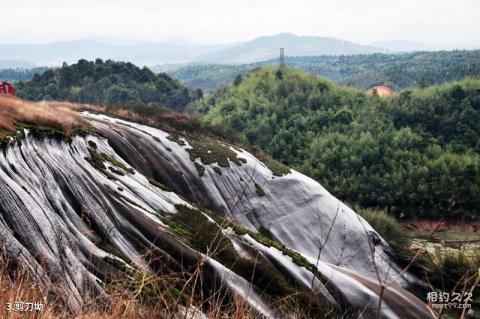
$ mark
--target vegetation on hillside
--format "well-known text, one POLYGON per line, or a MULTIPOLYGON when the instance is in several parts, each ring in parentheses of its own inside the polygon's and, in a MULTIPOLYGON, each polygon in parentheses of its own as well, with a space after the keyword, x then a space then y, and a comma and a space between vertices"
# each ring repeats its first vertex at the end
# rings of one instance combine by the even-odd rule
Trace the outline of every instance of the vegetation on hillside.
POLYGON ((32 133, 43 136, 46 135, 60 137, 67 137, 73 134, 84 132, 88 127, 87 123, 81 119, 79 115, 74 110, 76 106, 65 103, 48 102, 40 103, 33 103, 4 95, 0 95, 0 145, 5 144, 10 137, 16 137, 18 129, 27 128, 32 133))
POLYGON ((274 158, 298 169, 317 180, 341 199, 359 204, 364 207, 383 208, 400 216, 415 217, 477 218, 480 199, 480 80, 470 79, 423 89, 406 90, 390 98, 368 96, 358 90, 339 87, 313 75, 309 75, 289 68, 283 72, 275 68, 266 68, 254 72, 236 83, 205 98, 197 107, 198 112, 205 115, 204 120, 207 124, 227 126, 240 134, 245 141, 264 150, 274 158))
POLYGON ((46 67, 39 67, 35 68, 30 68, 32 69, 24 68, 16 68, 0 69, 0 82, 5 80, 6 81, 12 82, 23 81, 27 81, 31 80, 36 73, 41 73, 45 72, 48 68, 46 67))
POLYGON ((79 60, 77 64, 68 65, 64 63, 62 67, 55 69, 49 69, 40 74, 35 74, 31 80, 27 82, 16 83, 17 95, 23 98, 36 101, 41 100, 54 100, 107 105, 114 107, 124 104, 128 104, 132 107, 140 110, 154 112, 161 106, 166 106, 175 110, 182 110, 189 104, 202 95, 201 91, 193 92, 163 73, 159 74, 154 73, 146 67, 140 68, 130 63, 116 62, 110 60, 104 61, 98 59, 94 62, 79 60))
MULTIPOLYGON (((421 52, 398 54, 369 54, 346 56, 285 57, 287 65, 307 72, 316 74, 331 80, 338 84, 352 86, 362 89, 366 89, 379 84, 387 84, 398 90, 409 87, 420 87, 444 83, 450 81, 460 80, 468 76, 473 77, 480 77, 480 49, 471 51, 455 51, 421 52)), ((190 88, 200 88, 206 91, 213 91, 231 83, 238 74, 244 76, 254 69, 260 66, 270 66, 278 64, 278 59, 263 62, 240 65, 200 64, 183 66, 166 70, 168 74, 190 88)), ((158 66, 156 70, 162 70, 158 66)))

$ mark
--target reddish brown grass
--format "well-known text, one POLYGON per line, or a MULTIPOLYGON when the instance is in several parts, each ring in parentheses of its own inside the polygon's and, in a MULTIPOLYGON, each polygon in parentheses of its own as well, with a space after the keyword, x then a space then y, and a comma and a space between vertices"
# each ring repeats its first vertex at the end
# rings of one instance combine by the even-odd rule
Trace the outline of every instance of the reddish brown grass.
POLYGON ((0 128, 12 132, 16 131, 16 125, 20 123, 42 126, 58 129, 65 133, 69 133, 74 129, 85 125, 80 116, 74 111, 75 107, 73 104, 53 102, 41 102, 35 103, 4 95, 0 95, 0 128))

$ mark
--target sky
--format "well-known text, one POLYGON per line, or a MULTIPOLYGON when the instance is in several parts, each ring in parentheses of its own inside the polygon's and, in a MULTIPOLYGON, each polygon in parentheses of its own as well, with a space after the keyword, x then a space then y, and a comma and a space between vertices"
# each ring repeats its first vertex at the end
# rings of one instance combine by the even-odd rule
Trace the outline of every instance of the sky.
POLYGON ((147 41, 157 41, 176 36, 184 37, 194 42, 207 44, 245 41, 260 36, 288 32, 303 35, 334 37, 364 44, 382 40, 408 40, 433 44, 480 45, 480 0, 167 0, 77 0, 71 1, 49 0, 0 0, 0 43, 43 43, 92 37, 109 37, 126 40, 147 41))

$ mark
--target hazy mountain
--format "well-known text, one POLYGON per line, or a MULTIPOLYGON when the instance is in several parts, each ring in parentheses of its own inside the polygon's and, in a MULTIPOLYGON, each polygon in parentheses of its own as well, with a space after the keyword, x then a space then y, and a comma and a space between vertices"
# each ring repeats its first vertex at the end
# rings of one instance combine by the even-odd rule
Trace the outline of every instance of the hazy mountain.
MULTIPOLYGON (((32 65, 61 65, 64 61, 70 63, 76 62, 81 59, 93 60, 97 58, 127 61, 140 65, 150 65, 189 63, 238 64, 254 63, 278 58, 280 47, 285 48, 285 53, 287 57, 302 56, 318 56, 351 55, 388 52, 431 51, 442 49, 442 46, 431 45, 412 41, 386 41, 376 42, 371 45, 363 45, 343 40, 325 37, 307 36, 299 36, 288 33, 282 33, 276 35, 264 36, 242 43, 232 43, 209 45, 197 44, 187 39, 180 37, 172 37, 159 42, 133 41, 104 37, 91 37, 81 40, 56 42, 44 44, 0 44, 1 59, 7 60, 24 61, 18 65, 26 65, 25 61, 32 65)), ((451 50, 454 46, 447 47, 451 50)))
POLYGON ((112 37, 104 36, 89 36, 84 39, 84 40, 102 43, 105 44, 113 45, 118 46, 126 46, 139 45, 144 43, 148 43, 150 41, 141 41, 135 40, 121 39, 112 37))
POLYGON ((308 36, 299 36, 288 33, 283 33, 278 35, 260 37, 251 41, 239 44, 227 49, 207 54, 200 57, 198 61, 214 62, 219 63, 243 63, 256 62, 271 59, 278 56, 280 47, 285 48, 286 55, 291 56, 307 56, 330 55, 360 54, 382 52, 386 50, 371 46, 367 46, 333 38, 308 36))
POLYGON ((140 65, 171 63, 178 63, 191 61, 200 55, 227 48, 230 45, 200 45, 192 46, 164 43, 150 43, 146 42, 134 44, 123 43, 110 40, 101 39, 97 40, 84 39, 82 40, 57 42, 44 44, 0 44, 0 51, 3 59, 15 59, 32 61, 38 65, 59 65, 63 62, 75 62, 82 58, 90 60, 97 58, 127 61, 140 65))
POLYGON ((200 45, 180 37, 173 37, 161 42, 136 42, 100 37, 92 37, 85 39, 73 41, 66 41, 43 44, 0 44, 0 51, 3 59, 15 59, 31 61, 38 65, 59 65, 63 62, 74 62, 82 58, 91 60, 97 58, 129 61, 141 65, 149 65, 170 63, 199 62, 232 63, 242 63, 253 62, 270 59, 277 57, 279 48, 284 47, 287 55, 294 56, 331 55, 354 54, 380 52, 384 50, 375 47, 362 45, 338 39, 321 37, 300 36, 284 33, 276 35, 260 37, 248 42, 241 43, 210 45, 200 45))
POLYGON ((97 57, 112 58, 114 57, 113 51, 117 46, 100 42, 88 40, 79 40, 75 41, 66 41, 43 44, 0 44, 0 51, 2 55, 2 58, 11 59, 18 59, 31 61, 38 65, 58 65, 65 61, 69 62, 77 60, 81 58, 92 59, 97 57))
POLYGON ((4 59, 0 60, 0 69, 27 69, 34 68, 35 64, 30 61, 20 60, 2 60, 4 59))
POLYGON ((371 44, 373 46, 384 49, 384 50, 388 50, 396 52, 402 52, 423 51, 434 51, 438 50, 447 49, 448 46, 443 45, 436 45, 418 42, 414 41, 398 40, 389 40, 387 41, 378 41, 371 44))

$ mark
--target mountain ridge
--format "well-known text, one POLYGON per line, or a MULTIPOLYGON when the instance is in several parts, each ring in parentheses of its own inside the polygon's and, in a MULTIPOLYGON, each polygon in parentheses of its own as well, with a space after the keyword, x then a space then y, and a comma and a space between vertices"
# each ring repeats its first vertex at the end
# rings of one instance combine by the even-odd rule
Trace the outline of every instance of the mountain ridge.
POLYGON ((299 36, 289 33, 282 33, 275 35, 258 37, 252 40, 239 43, 213 44, 209 45, 195 44, 181 38, 167 39, 163 42, 144 42, 138 43, 99 37, 92 37, 80 40, 66 41, 61 41, 43 44, 0 44, 0 52, 2 52, 2 59, 20 59, 30 61, 38 65, 60 65, 63 61, 72 62, 81 59, 93 59, 98 58, 120 60, 127 60, 137 64, 148 65, 170 63, 195 62, 217 62, 221 63, 234 61, 239 62, 253 62, 264 59, 269 59, 278 56, 278 48, 284 47, 289 55, 352 54, 370 53, 385 51, 382 49, 358 44, 348 41, 325 37, 299 36))

